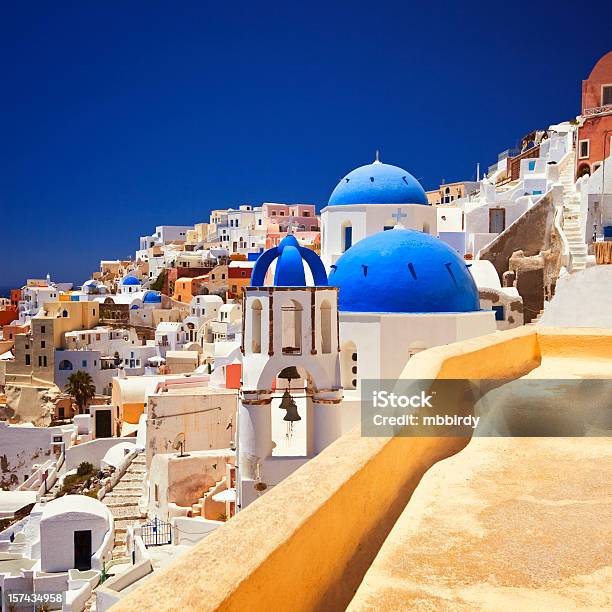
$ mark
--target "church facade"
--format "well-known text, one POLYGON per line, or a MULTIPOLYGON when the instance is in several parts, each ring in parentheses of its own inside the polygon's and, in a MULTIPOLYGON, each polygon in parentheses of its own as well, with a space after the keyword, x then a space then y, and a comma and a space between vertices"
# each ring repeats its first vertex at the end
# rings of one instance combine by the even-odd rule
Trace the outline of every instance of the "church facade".
POLYGON ((341 255, 360 240, 375 233, 393 228, 397 224, 436 236, 436 211, 429 204, 424 190, 415 177, 400 167, 380 162, 378 158, 371 164, 362 166, 348 173, 338 184, 331 194, 328 204, 321 212, 321 257, 328 271, 341 255))

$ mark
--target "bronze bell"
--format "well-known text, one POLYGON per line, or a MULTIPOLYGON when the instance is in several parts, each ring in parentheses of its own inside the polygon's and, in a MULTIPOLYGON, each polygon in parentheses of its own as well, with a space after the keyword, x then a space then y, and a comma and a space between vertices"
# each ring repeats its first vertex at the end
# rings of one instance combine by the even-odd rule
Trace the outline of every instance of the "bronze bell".
POLYGON ((279 407, 286 410, 286 414, 283 420, 290 422, 295 422, 301 420, 301 418, 298 412, 296 404, 288 390, 285 390, 279 407))
POLYGON ((300 379, 301 377, 296 367, 294 366, 290 366, 285 368, 278 374, 278 378, 290 381, 300 379))

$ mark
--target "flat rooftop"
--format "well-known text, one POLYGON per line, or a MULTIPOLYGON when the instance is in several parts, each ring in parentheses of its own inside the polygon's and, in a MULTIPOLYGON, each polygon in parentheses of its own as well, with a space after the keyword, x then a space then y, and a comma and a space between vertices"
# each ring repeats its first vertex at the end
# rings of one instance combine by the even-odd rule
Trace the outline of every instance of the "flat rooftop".
POLYGON ((438 609, 467 610, 530 610, 609 609, 612 605, 612 497, 610 487, 612 475, 612 446, 610 438, 474 438, 463 451, 436 464, 426 473, 373 562, 348 609, 352 611, 363 610, 438 609))

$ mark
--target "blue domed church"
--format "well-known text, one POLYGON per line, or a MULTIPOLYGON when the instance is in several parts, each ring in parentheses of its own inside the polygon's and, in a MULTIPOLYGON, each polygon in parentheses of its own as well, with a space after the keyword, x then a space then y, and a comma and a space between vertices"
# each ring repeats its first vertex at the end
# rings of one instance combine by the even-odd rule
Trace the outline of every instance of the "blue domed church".
POLYGON ((361 240, 378 232, 391 229, 399 223, 405 228, 418 230, 436 236, 436 211, 429 205, 424 189, 416 178, 407 171, 397 166, 380 162, 377 155, 374 162, 355 169, 342 178, 333 191, 326 206, 321 213, 322 228, 321 257, 328 270, 344 252, 361 240))
POLYGON ((338 288, 341 381, 344 393, 343 406, 350 413, 353 408, 358 412, 360 381, 364 379, 393 379, 399 377, 411 356, 424 349, 494 332, 496 328, 494 312, 480 309, 479 291, 464 259, 452 248, 437 237, 435 209, 429 205, 425 192, 416 178, 402 168, 380 162, 378 156, 374 162, 349 172, 336 186, 322 212, 322 259, 328 271, 328 285, 338 288))
POLYGON ((495 332, 495 313, 480 309, 478 288, 465 262, 454 249, 436 237, 435 214, 417 180, 401 168, 378 161, 350 172, 335 188, 322 215, 323 247, 327 246, 327 268, 315 252, 300 246, 294 236, 286 236, 278 246, 263 252, 253 269, 250 287, 245 287, 243 304, 242 381, 238 421, 239 443, 238 461, 239 499, 242 508, 343 434, 359 424, 361 412, 361 381, 368 379, 398 379, 412 356, 423 349, 495 332), (304 452, 289 453, 285 440, 302 432, 304 452), (283 421, 294 421, 285 435, 279 434, 277 406, 288 411, 283 421), (290 417, 291 393, 303 393, 301 413, 290 417))
POLYGON ((398 379, 412 355, 425 349, 494 332, 496 328, 495 315, 491 310, 481 310, 478 289, 465 261, 448 245, 438 238, 417 230, 398 227, 366 237, 354 245, 331 266, 328 283, 338 288, 338 302, 341 348, 340 360, 342 385, 345 391, 345 402, 351 398, 351 390, 358 392, 361 379, 398 379))

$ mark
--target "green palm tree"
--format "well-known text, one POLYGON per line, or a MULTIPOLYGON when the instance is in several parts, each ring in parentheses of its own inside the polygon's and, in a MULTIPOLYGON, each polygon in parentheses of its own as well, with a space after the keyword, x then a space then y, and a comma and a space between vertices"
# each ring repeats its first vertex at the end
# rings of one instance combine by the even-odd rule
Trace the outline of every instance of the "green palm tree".
POLYGON ((78 408, 79 414, 83 413, 89 402, 96 394, 96 389, 92 378, 87 372, 81 371, 77 371, 70 375, 66 387, 66 392, 72 396, 78 408))

